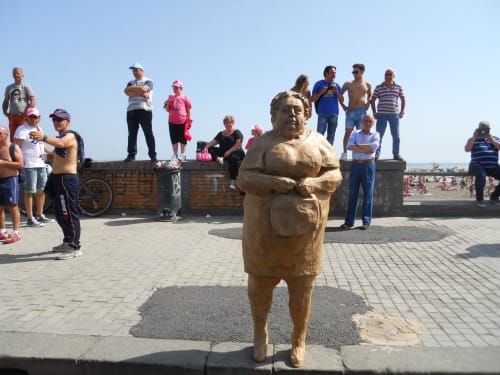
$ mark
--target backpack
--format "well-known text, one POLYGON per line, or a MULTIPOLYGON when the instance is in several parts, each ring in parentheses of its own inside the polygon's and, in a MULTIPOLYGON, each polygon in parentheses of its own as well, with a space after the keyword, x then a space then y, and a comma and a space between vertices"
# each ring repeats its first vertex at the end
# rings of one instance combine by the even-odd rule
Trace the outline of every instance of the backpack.
MULTIPOLYGON (((19 172, 18 177, 19 183, 24 183, 26 179, 26 172, 24 168, 22 168, 17 171, 19 172)), ((10 144, 9 150, 10 156, 13 161, 16 161, 14 153, 15 148, 15 144, 13 143, 10 144)))
MULTIPOLYGON (((80 134, 77 132, 72 130, 68 130, 58 135, 56 138, 60 138, 64 137, 67 133, 72 133, 74 134, 76 138, 78 143, 77 160, 81 163, 83 163, 85 159, 84 145, 84 141, 80 134)), ((60 148, 54 148, 54 152, 58 155, 63 158, 67 158, 66 157, 67 154, 66 149, 60 148)))

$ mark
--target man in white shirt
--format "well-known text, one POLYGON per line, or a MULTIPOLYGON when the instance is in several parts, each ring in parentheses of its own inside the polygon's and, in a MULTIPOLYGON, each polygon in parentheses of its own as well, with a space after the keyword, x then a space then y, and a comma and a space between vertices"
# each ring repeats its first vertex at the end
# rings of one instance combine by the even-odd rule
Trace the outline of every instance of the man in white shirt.
POLYGON ((54 222, 54 220, 45 217, 43 211, 45 200, 45 195, 44 190, 47 180, 47 170, 43 155, 49 151, 43 141, 38 141, 30 138, 29 132, 35 130, 41 131, 39 126, 40 118, 40 112, 35 108, 28 108, 26 112, 26 123, 17 128, 14 136, 15 142, 22 150, 24 162, 24 166, 26 173, 26 179, 24 183, 24 196, 27 219, 27 225, 33 227, 41 227, 48 222, 54 222), (33 216, 33 196, 36 192, 36 216, 33 216))

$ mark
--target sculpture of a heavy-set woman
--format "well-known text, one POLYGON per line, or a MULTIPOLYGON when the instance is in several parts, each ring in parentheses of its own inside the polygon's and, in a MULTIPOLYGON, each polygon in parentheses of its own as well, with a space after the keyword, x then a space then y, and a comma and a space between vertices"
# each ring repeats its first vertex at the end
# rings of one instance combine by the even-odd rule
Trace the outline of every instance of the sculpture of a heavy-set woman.
POLYGON ((321 134, 304 128, 311 109, 306 98, 293 91, 285 91, 275 96, 271 103, 271 118, 273 129, 258 138, 249 150, 240 168, 237 184, 246 192, 244 203, 243 246, 244 267, 248 275, 248 293, 254 325, 254 359, 259 362, 264 361, 267 355, 268 333, 267 317, 271 307, 273 289, 282 279, 287 282, 289 293, 289 309, 293 325, 291 337, 291 362, 296 368, 304 364, 306 335, 315 278, 320 271, 325 227, 328 216, 330 198, 342 180, 337 153, 321 134))

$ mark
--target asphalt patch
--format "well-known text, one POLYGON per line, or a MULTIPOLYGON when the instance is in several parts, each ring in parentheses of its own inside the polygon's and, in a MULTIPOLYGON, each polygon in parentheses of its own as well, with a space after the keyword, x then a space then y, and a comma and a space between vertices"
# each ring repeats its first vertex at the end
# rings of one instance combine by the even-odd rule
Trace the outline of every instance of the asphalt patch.
MULTIPOLYGON (((455 233, 447 227, 441 226, 436 226, 432 228, 425 228, 413 226, 398 226, 392 227, 372 225, 368 230, 361 230, 357 227, 345 230, 339 227, 326 227, 325 234, 324 243, 342 243, 365 244, 375 244, 395 242, 420 242, 439 241, 448 236, 455 233)), ((242 227, 235 228, 215 229, 209 230, 208 234, 228 239, 242 240, 242 227)))
MULTIPOLYGON (((201 287, 173 287, 158 289, 139 309, 142 319, 137 325, 131 328, 130 332, 133 336, 147 338, 205 341, 214 343, 227 342, 251 343, 253 339, 253 326, 246 287, 225 287, 221 286, 201 287)), ((361 340, 351 317, 355 314, 366 314, 368 307, 360 296, 344 290, 323 286, 314 288, 307 340, 308 345, 318 344, 339 350, 340 346, 360 344, 361 340)), ((269 342, 275 344, 290 344, 289 337, 292 331, 292 325, 288 309, 288 289, 284 287, 276 287, 273 296, 273 302, 269 318, 269 342)))

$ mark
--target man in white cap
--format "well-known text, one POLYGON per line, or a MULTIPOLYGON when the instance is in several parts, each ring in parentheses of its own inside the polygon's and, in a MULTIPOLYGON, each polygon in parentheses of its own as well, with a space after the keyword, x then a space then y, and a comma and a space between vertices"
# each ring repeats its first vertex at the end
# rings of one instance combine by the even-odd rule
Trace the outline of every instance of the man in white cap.
POLYGON ((152 103, 153 93, 153 81, 144 76, 144 69, 141 64, 137 63, 129 67, 134 75, 134 80, 129 81, 124 91, 128 98, 127 118, 128 130, 128 143, 127 150, 128 154, 124 161, 127 162, 135 160, 137 152, 137 137, 140 124, 144 133, 146 142, 148 149, 148 154, 152 162, 156 162, 155 140, 152 128, 152 113, 153 107, 152 103))
MULTIPOLYGON (((26 173, 26 179, 24 182, 24 196, 27 219, 27 225, 33 227, 43 227, 44 223, 55 221, 46 217, 43 212, 45 197, 44 189, 47 181, 47 169, 43 157, 50 151, 43 141, 38 141, 30 138, 29 133, 34 130, 42 131, 39 126, 40 120, 40 113, 38 109, 29 107, 26 111, 26 123, 17 128, 14 136, 15 142, 22 150, 24 162, 24 166, 26 173), (36 192, 36 217, 33 216, 33 196, 36 192)), ((23 197, 18 198, 23 200, 23 197)))

